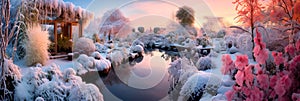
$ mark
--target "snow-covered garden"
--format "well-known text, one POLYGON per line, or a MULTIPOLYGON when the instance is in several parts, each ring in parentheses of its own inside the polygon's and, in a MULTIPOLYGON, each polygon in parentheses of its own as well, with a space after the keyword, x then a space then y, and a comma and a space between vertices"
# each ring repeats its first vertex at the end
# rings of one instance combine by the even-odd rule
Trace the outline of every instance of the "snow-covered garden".
POLYGON ((141 100, 214 101, 235 100, 260 101, 264 100, 295 101, 300 101, 300 0, 272 0, 266 3, 259 0, 233 0, 238 15, 236 19, 242 25, 236 26, 224 26, 215 33, 208 28, 199 29, 194 26, 195 20, 195 12, 193 8, 186 6, 179 7, 175 16, 178 22, 170 24, 164 28, 158 27, 148 29, 142 26, 136 28, 129 25, 130 19, 125 16, 119 8, 106 11, 99 21, 92 12, 68 2, 61 0, 0 0, 1 9, 0 66, 0 100, 30 100, 40 101, 49 100, 82 100, 86 101, 121 100, 141 100))

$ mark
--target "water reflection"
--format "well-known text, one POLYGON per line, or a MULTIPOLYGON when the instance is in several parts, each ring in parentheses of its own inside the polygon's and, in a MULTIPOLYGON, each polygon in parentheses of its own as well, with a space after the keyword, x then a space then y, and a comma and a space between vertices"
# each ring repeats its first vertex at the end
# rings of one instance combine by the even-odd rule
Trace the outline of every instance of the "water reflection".
MULTIPOLYGON (((168 69, 169 65, 173 57, 178 57, 178 54, 174 53, 170 53, 165 51, 152 50, 151 51, 147 51, 144 55, 134 59, 125 61, 119 66, 113 65, 113 69, 104 77, 101 77, 97 79, 86 81, 92 83, 96 84, 104 96, 104 100, 116 100, 117 97, 120 100, 131 100, 156 101, 162 99, 168 95, 169 85, 168 76, 169 78, 168 69)), ((84 75, 87 78, 92 79, 88 76, 96 75, 91 72, 84 75)))

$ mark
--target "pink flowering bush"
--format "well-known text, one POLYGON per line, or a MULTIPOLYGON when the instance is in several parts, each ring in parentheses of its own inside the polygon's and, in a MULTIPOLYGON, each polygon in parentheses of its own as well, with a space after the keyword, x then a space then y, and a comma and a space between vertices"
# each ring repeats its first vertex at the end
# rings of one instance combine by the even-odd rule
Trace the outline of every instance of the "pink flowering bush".
POLYGON ((236 60, 235 63, 235 67, 236 65, 237 69, 242 70, 244 70, 242 69, 248 65, 248 56, 246 55, 238 55, 236 60))
POLYGON ((253 50, 254 56, 256 60, 259 64, 264 64, 268 57, 268 51, 266 49, 266 45, 263 41, 262 39, 261 32, 260 34, 256 28, 256 37, 254 38, 255 46, 253 50))
POLYGON ((274 60, 270 62, 275 65, 266 65, 267 58, 269 58, 265 43, 262 41, 262 37, 258 31, 256 37, 254 38, 255 46, 253 50, 254 54, 257 64, 253 65, 248 63, 248 58, 244 55, 238 55, 236 61, 232 61, 229 55, 223 55, 222 57, 223 65, 221 70, 223 74, 228 74, 233 70, 237 70, 236 74, 232 75, 236 83, 233 87, 233 89, 225 93, 228 101, 236 100, 241 101, 239 100, 254 101, 266 101, 270 100, 285 101, 300 101, 300 48, 299 50, 300 42, 299 38, 295 44, 291 44, 285 47, 285 53, 279 52, 271 52, 274 60))
POLYGON ((223 75, 228 74, 232 74, 232 72, 235 68, 234 62, 232 60, 229 54, 226 54, 222 56, 223 65, 221 69, 222 74, 225 74, 223 75))

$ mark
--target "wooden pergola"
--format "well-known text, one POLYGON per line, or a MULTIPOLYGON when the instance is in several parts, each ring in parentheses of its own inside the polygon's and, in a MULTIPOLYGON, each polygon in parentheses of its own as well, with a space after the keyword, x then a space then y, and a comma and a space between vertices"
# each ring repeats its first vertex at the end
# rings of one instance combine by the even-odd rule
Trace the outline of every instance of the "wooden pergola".
POLYGON ((58 27, 61 27, 62 29, 62 33, 64 36, 68 36, 71 40, 72 38, 72 26, 78 26, 79 28, 79 35, 77 36, 82 37, 83 30, 82 21, 83 20, 75 20, 71 21, 61 20, 55 19, 57 20, 41 20, 40 23, 43 24, 53 25, 54 27, 54 54, 57 54, 58 52, 58 32, 57 34, 58 27))

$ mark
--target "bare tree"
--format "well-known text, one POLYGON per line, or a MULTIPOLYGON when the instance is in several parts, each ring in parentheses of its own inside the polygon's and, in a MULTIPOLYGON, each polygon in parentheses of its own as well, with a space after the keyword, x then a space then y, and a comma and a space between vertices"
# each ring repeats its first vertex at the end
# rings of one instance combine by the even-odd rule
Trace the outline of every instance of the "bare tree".
POLYGON ((11 4, 11 0, 3 0, 1 1, 0 2, 0 9, 1 13, 0 16, 0 25, 1 23, 0 30, 0 65, 1 69, 0 86, 0 100, 12 100, 13 98, 13 90, 14 86, 13 83, 15 78, 11 75, 15 75, 16 74, 11 72, 15 71, 11 68, 16 68, 9 65, 8 60, 9 60, 13 57, 8 57, 6 54, 7 47, 9 43, 9 41, 16 37, 13 36, 17 36, 19 35, 14 35, 19 33, 19 27, 20 23, 18 20, 19 14, 18 12, 15 16, 17 17, 15 19, 11 19, 11 10, 10 8, 11 4))

